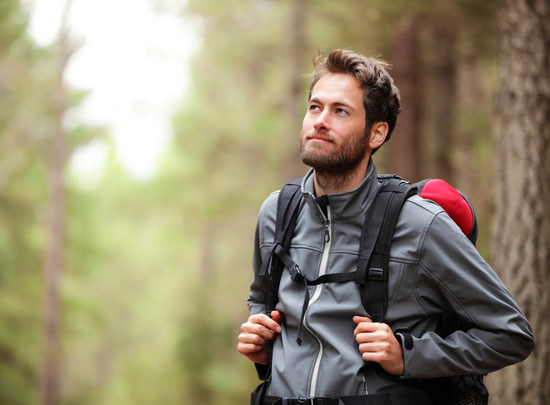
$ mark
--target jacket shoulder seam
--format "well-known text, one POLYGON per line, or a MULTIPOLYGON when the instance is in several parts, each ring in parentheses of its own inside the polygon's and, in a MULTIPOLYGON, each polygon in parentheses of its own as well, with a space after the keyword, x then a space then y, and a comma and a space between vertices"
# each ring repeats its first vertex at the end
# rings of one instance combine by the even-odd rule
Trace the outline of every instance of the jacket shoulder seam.
POLYGON ((390 257, 389 261, 392 262, 406 264, 412 264, 414 265, 418 263, 418 260, 410 260, 402 258, 398 258, 390 257))

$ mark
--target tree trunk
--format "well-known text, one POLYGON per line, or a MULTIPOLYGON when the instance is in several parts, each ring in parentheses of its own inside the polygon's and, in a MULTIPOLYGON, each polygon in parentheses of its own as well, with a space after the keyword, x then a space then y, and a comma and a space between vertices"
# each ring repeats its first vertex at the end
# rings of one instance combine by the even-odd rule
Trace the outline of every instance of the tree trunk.
POLYGON ((439 21, 434 22, 433 40, 433 84, 433 97, 435 156, 436 176, 452 184, 454 183, 454 168, 452 162, 453 140, 453 117, 456 95, 456 73, 454 57, 456 34, 454 26, 447 22, 451 19, 438 17, 439 21))
POLYGON ((41 384, 41 405, 56 405, 59 401, 60 366, 59 351, 60 344, 59 321, 59 296, 60 280, 63 264, 65 208, 65 191, 63 174, 66 160, 66 137, 63 125, 63 118, 66 107, 66 96, 63 81, 64 72, 69 56, 66 27, 70 1, 67 1, 59 36, 58 45, 58 62, 56 86, 52 102, 55 125, 52 137, 49 180, 50 184, 50 200, 48 220, 48 246, 45 259, 45 284, 46 288, 45 305, 45 324, 44 335, 45 353, 41 384))
MULTIPOLYGON (((463 121, 456 124, 455 131, 457 140, 456 145, 455 163, 459 169, 455 173, 455 187, 467 190, 477 190, 481 192, 488 191, 484 184, 479 184, 480 174, 470 168, 478 167, 474 156, 476 141, 483 139, 491 140, 492 134, 481 132, 479 126, 472 123, 472 121, 478 124, 480 120, 476 120, 478 112, 483 108, 482 97, 480 66, 479 56, 474 48, 460 53, 456 64, 457 80, 457 109, 462 110, 461 117, 463 121)), ((488 203, 492 206, 492 196, 488 198, 488 203)), ((487 175, 492 176, 491 170, 487 170, 487 175)), ((467 37, 466 41, 472 41, 471 37, 467 37)), ((476 46, 472 43, 471 48, 476 46)), ((478 205, 476 202, 476 210, 478 205)))
POLYGON ((402 20, 390 54, 390 59, 393 63, 392 75, 401 95, 402 111, 399 116, 398 124, 388 144, 389 148, 387 167, 389 172, 395 173, 412 182, 421 181, 420 154, 421 149, 420 138, 420 125, 422 112, 420 83, 419 32, 420 23, 417 16, 411 17, 407 16, 402 20))
POLYGON ((496 185, 495 189, 492 249, 493 265, 519 303, 532 325, 537 343, 535 351, 525 362, 506 368, 492 376, 488 381, 493 404, 543 405, 548 403, 550 396, 550 316, 550 78, 550 2, 546 0, 501 0, 499 14, 499 91, 497 101, 496 151, 495 172, 496 185))
POLYGON ((301 129, 302 111, 301 107, 305 101, 303 98, 303 86, 304 80, 300 77, 303 73, 303 65, 305 46, 305 34, 304 30, 306 17, 305 8, 305 0, 289 0, 290 9, 288 45, 289 65, 289 91, 286 106, 287 127, 286 144, 283 160, 285 167, 282 173, 284 177, 283 181, 287 181, 304 175, 304 166, 301 161, 299 154, 299 137, 301 129))

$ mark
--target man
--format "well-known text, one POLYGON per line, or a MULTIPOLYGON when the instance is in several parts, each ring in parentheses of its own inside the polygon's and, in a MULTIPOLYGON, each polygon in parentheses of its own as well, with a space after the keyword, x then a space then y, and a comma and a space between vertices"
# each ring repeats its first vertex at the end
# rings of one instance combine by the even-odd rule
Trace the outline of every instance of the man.
MULTIPOLYGON (((372 322, 362 303, 358 286, 354 283, 328 283, 310 287, 308 309, 302 314, 305 287, 292 281, 288 271, 283 271, 276 310, 269 314, 265 314, 265 293, 259 275, 262 262, 274 239, 278 192, 271 194, 263 204, 258 219, 253 261, 254 276, 248 301, 251 316, 242 326, 237 350, 256 364, 261 375, 270 361, 271 373, 263 403, 276 403, 279 398, 294 398, 343 397, 338 404, 346 403, 347 397, 358 396, 367 404, 376 397, 389 401, 387 393, 398 392, 414 393, 418 388, 410 381, 468 374, 485 374, 525 359, 534 347, 532 331, 524 315, 499 278, 480 256, 475 248, 443 210, 431 202, 415 196, 405 202, 396 227, 390 255, 387 310, 384 323, 372 322), (467 331, 455 331, 445 339, 434 333, 438 317, 451 312, 469 327, 467 331), (296 343, 296 335, 303 324, 302 344, 296 343), (274 340, 272 357, 268 349, 267 340, 274 340)), ((300 140, 301 158, 312 169, 303 179, 301 187, 303 199, 289 254, 309 280, 325 274, 349 272, 356 269, 362 225, 379 186, 371 156, 392 134, 400 110, 399 93, 383 62, 345 50, 334 50, 325 58, 317 58, 300 140)))

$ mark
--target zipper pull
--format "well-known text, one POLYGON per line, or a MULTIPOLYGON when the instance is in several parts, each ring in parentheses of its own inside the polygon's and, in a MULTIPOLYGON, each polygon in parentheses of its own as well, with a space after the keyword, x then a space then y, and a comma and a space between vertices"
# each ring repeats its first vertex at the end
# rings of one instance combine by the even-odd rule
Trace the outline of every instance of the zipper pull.
POLYGON ((325 233, 324 237, 325 243, 331 242, 330 241, 330 235, 329 231, 330 221, 327 220, 325 224, 325 233))
POLYGON ((362 375, 363 385, 364 393, 365 395, 369 395, 369 394, 366 381, 366 380, 363 372, 362 375))

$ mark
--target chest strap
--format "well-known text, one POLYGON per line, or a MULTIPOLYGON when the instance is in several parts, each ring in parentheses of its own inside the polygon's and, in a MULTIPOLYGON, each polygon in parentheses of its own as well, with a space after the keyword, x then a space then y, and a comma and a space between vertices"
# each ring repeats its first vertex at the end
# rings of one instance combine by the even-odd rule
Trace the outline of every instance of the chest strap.
POLYGON ((305 287, 304 299, 298 328, 296 341, 301 347, 302 341, 302 335, 303 321, 309 304, 310 298, 309 290, 308 286, 313 286, 326 283, 342 283, 352 281, 354 281, 359 284, 365 284, 365 270, 342 273, 328 274, 323 275, 313 280, 309 280, 302 272, 299 267, 290 257, 280 244, 274 244, 273 251, 289 271, 291 280, 305 287))

